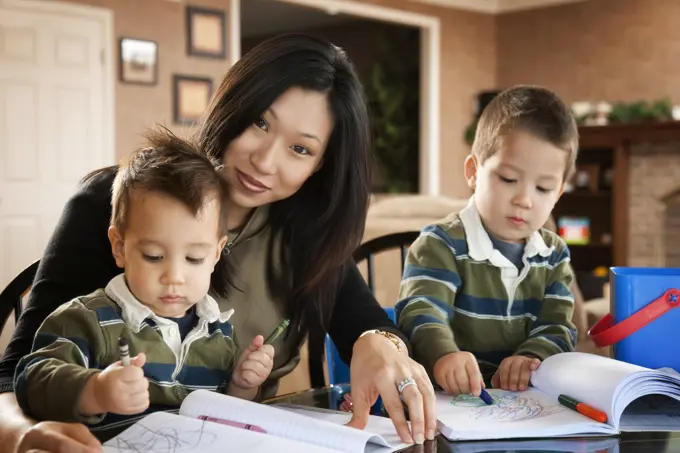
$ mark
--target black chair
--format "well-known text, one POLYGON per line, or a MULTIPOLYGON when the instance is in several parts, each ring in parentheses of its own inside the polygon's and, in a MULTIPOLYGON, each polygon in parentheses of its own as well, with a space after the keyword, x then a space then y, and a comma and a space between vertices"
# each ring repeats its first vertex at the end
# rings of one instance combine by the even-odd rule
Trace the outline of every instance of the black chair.
POLYGON ((14 278, 0 294, 0 331, 7 321, 13 310, 15 314, 15 319, 18 319, 22 311, 22 298, 32 285, 40 262, 40 259, 36 261, 23 270, 19 275, 14 278))
MULTIPOLYGON (((375 238, 362 244, 355 252, 353 256, 358 265, 365 260, 367 263, 367 283, 372 292, 375 292, 374 270, 374 255, 388 250, 399 249, 401 253, 401 270, 403 274, 406 255, 409 247, 420 234, 416 231, 408 231, 406 232, 394 233, 375 238)), ((324 367, 325 333, 319 326, 310 326, 310 330, 308 339, 309 359, 309 375, 312 388, 325 386, 324 367)))

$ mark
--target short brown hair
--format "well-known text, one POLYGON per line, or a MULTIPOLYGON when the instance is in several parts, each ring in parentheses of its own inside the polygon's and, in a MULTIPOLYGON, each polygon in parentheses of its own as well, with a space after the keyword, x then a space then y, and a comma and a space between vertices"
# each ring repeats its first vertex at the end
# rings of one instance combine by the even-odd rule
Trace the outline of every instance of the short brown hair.
POLYGON ((578 129, 574 118, 570 111, 559 97, 548 89, 536 86, 526 85, 519 85, 499 93, 486 107, 479 120, 471 153, 482 163, 497 152, 503 137, 514 130, 520 130, 531 134, 540 139, 550 143, 568 153, 567 163, 564 176, 565 181, 570 178, 574 170, 578 147, 578 129))
POLYGON ((112 188, 112 209, 111 224, 123 232, 127 223, 133 190, 139 190, 160 193, 171 197, 186 205, 195 217, 213 196, 220 204, 219 235, 227 234, 227 198, 229 194, 229 186, 226 180, 220 173, 219 164, 198 151, 191 142, 181 139, 165 128, 158 130, 150 130, 145 135, 149 146, 132 152, 119 166, 112 188))

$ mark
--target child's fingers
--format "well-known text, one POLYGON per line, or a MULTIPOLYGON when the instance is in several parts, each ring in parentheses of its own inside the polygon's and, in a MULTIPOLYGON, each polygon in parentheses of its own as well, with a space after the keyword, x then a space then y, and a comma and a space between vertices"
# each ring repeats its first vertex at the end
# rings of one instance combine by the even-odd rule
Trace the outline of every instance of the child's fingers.
POLYGON ((257 335, 252 341, 250 346, 252 347, 252 350, 258 349, 264 345, 264 337, 261 335, 257 335))
POLYGON ((463 367, 457 367, 454 372, 454 376, 455 380, 459 393, 464 394, 470 394, 470 385, 468 377, 468 371, 463 367))
POLYGON ((273 346, 271 345, 263 345, 257 350, 261 352, 262 352, 268 356, 273 360, 273 359, 275 355, 275 350, 273 346))
POLYGON ((447 373, 445 377, 446 383, 445 381, 446 386, 442 386, 447 393, 454 395, 456 395, 460 393, 455 377, 455 369, 453 369, 447 373))
POLYGON ((140 353, 130 361, 131 365, 139 367, 143 367, 146 361, 146 357, 145 353, 140 353))
POLYGON ((518 386, 519 386, 519 390, 523 391, 527 389, 528 384, 530 380, 532 370, 531 369, 531 362, 524 362, 521 368, 520 372, 520 376, 518 386))
POLYGON ((479 396, 481 393, 481 383, 482 379, 480 371, 478 366, 476 362, 467 362, 466 365, 467 376, 470 387, 470 393, 474 396, 479 396))
POLYGON ((493 388, 501 388, 500 378, 499 373, 498 371, 495 372, 491 380, 492 389, 493 388))
POLYGON ((127 384, 135 382, 144 379, 144 372, 142 368, 137 366, 129 366, 125 367, 122 367, 118 370, 116 370, 118 378, 123 382, 127 384))
POLYGON ((541 363, 541 360, 537 358, 535 358, 531 360, 530 365, 530 370, 533 371, 537 370, 541 363))
POLYGON ((258 350, 251 353, 248 357, 247 362, 251 362, 252 361, 257 362, 269 367, 273 366, 273 360, 271 356, 260 350, 258 350))
POLYGON ((508 373, 509 387, 510 391, 518 391, 522 369, 525 362, 523 360, 519 360, 515 359, 510 362, 508 373))
POLYGON ((243 370, 241 374, 241 380, 245 383, 247 387, 253 387, 261 385, 265 381, 269 374, 268 372, 262 370, 258 371, 250 370, 243 370))
POLYGON ((143 377, 137 380, 126 383, 125 389, 127 393, 132 394, 143 393, 148 391, 149 386, 149 382, 147 378, 143 377))
POLYGON ((241 368, 242 376, 249 372, 255 373, 259 377, 265 377, 269 375, 270 369, 265 365, 259 362, 255 361, 248 360, 243 363, 241 368))
POLYGON ((497 372, 499 383, 500 388, 506 390, 510 390, 509 386, 510 376, 510 372, 509 374, 510 368, 511 360, 506 359, 502 361, 502 362, 497 372))

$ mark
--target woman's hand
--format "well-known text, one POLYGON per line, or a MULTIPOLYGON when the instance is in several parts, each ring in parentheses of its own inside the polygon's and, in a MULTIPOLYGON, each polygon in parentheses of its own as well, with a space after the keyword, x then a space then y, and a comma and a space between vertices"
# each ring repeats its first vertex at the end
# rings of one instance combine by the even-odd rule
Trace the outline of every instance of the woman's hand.
POLYGON ((23 434, 15 452, 18 453, 25 453, 31 451, 35 452, 68 453, 93 453, 102 451, 101 444, 89 431, 84 425, 73 423, 64 423, 47 421, 36 424, 23 434))
POLYGON ((427 374, 422 366, 408 357, 405 352, 400 352, 390 340, 380 334, 364 334, 354 344, 350 372, 351 393, 353 409, 353 416, 348 425, 362 430, 367 424, 370 409, 380 395, 387 411, 402 441, 412 443, 422 444, 425 439, 434 439, 436 427, 435 400, 434 389, 427 374), (399 383, 411 378, 416 384, 405 386, 401 395, 408 408, 411 425, 410 431, 398 389, 399 383))

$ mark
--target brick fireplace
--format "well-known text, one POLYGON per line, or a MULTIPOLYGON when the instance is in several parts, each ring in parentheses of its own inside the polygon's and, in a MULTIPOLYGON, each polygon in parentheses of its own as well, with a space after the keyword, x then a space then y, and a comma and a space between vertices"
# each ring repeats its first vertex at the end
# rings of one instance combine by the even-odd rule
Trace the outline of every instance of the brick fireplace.
POLYGON ((680 141, 656 143, 639 143, 631 144, 629 166, 629 189, 628 266, 680 267, 680 141))

